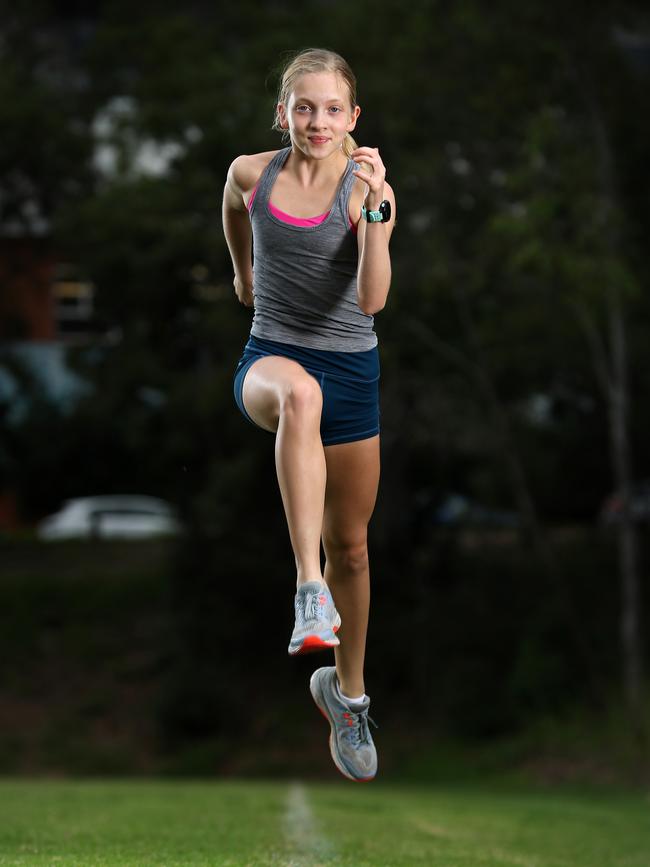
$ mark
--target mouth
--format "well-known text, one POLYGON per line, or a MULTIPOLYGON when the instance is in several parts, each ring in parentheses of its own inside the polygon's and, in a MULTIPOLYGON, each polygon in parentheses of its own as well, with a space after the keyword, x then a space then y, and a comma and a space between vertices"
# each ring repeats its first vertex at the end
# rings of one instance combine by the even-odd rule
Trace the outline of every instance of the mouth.
POLYGON ((313 144, 323 144, 329 141, 330 140, 326 137, 320 136, 310 136, 309 139, 313 144))

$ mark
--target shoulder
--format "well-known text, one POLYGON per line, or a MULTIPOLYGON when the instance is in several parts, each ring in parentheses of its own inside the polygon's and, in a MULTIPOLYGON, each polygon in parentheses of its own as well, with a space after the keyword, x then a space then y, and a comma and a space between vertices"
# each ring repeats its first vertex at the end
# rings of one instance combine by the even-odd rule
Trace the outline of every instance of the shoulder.
POLYGON ((234 159, 228 170, 228 183, 232 185, 235 191, 244 196, 252 191, 264 170, 279 151, 275 150, 249 155, 241 155, 234 159))

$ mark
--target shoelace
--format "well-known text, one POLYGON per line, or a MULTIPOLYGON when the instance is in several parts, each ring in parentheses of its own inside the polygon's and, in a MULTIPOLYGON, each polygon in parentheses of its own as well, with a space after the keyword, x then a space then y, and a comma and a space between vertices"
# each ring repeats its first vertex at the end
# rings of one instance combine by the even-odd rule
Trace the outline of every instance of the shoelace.
POLYGON ((323 591, 319 591, 315 593, 311 592, 303 594, 299 594, 296 599, 296 613, 303 621, 311 619, 322 620, 326 620, 325 603, 321 602, 321 597, 325 595, 323 591), (301 598, 304 599, 304 607, 301 603, 301 598))
POLYGON ((379 728, 376 722, 371 718, 367 710, 357 713, 350 711, 354 725, 350 726, 346 734, 352 746, 356 748, 362 745, 369 743, 370 737, 368 722, 372 723, 375 729, 379 728))

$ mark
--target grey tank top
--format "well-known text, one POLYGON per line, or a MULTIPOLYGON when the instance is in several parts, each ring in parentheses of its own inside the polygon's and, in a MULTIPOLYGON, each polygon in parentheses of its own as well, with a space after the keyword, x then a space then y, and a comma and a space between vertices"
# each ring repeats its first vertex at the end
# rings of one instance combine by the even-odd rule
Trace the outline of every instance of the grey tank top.
POLYGON ((356 237, 350 226, 348 212, 349 200, 355 177, 352 173, 356 164, 350 159, 340 182, 332 208, 323 222, 312 226, 296 226, 278 219, 267 207, 275 181, 292 150, 288 146, 277 153, 262 173, 250 211, 253 234, 254 281, 255 305, 251 334, 256 337, 317 349, 352 352, 369 350, 377 345, 373 316, 362 313, 357 301, 358 246, 356 237))

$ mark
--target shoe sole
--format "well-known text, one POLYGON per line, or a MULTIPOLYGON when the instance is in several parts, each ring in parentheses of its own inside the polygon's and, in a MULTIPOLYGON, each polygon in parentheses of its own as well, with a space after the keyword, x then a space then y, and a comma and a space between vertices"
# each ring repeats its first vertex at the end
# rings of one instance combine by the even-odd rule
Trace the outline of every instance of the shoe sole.
POLYGON ((335 748, 334 726, 326 710, 321 704, 314 685, 314 674, 310 680, 310 691, 317 707, 323 717, 330 724, 329 746, 332 759, 338 771, 347 779, 353 782, 362 783, 366 783, 375 779, 376 774, 366 777, 358 777, 351 775, 340 760, 335 748))
MULTIPOLYGON (((295 648, 289 647, 288 653, 292 656, 302 655, 328 649, 339 646, 340 642, 338 638, 329 641, 321 639, 318 635, 313 634, 305 637, 301 643, 295 648)), ((341 624, 340 616, 337 613, 337 622, 332 627, 332 632, 337 633, 341 624)))

